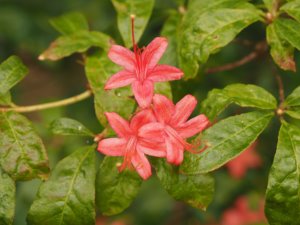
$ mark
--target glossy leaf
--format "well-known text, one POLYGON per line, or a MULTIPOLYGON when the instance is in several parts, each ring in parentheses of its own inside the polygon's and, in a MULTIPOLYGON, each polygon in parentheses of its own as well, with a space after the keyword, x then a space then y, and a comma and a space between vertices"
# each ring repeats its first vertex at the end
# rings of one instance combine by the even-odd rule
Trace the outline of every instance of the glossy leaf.
POLYGON ((288 13, 288 14, 299 22, 300 22, 300 2, 299 0, 296 0, 289 2, 283 5, 280 9, 280 10, 285 12, 288 13))
POLYGON ((269 24, 267 28, 267 41, 271 48, 270 53, 272 57, 275 62, 281 69, 286 70, 296 71, 296 67, 294 59, 294 48, 285 40, 279 35, 278 28, 275 24, 269 24))
POLYGON ((210 121, 214 121, 215 118, 232 102, 224 92, 223 90, 217 89, 213 89, 208 93, 208 97, 201 103, 201 108, 200 112, 204 114, 208 117, 210 121))
POLYGON ((69 56, 74 53, 78 52, 81 53, 87 51, 91 47, 99 47, 107 51, 110 47, 111 38, 106 34, 94 31, 91 32, 87 31, 78 31, 78 32, 64 36, 60 37, 53 42, 51 44, 48 49, 43 52, 39 57, 40 60, 46 60, 44 59, 53 60, 58 60, 65 57, 69 56))
POLYGON ((299 225, 300 199, 300 129, 290 124, 284 122, 280 129, 276 152, 269 176, 268 187, 267 186, 265 212, 270 224, 280 224, 299 225))
POLYGON ((59 32, 64 35, 72 34, 81 30, 88 30, 89 28, 88 24, 85 18, 81 13, 77 12, 71 12, 57 17, 50 20, 50 24, 59 32))
POLYGON ((37 199, 33 203, 29 211, 27 220, 29 225, 80 225, 91 225, 95 224, 95 178, 96 174, 95 161, 95 152, 94 147, 90 146, 79 149, 59 162, 53 170, 49 179, 41 185, 37 195, 37 199))
POLYGON ((212 1, 192 0, 189 3, 187 11, 184 16, 180 32, 180 36, 178 46, 179 62, 180 68, 182 68, 185 74, 186 79, 195 77, 199 68, 199 63, 202 64, 206 62, 210 55, 216 52, 234 39, 236 35, 242 31, 246 27, 260 19, 260 11, 258 11, 254 5, 242 0, 216 0, 212 1))
POLYGON ((168 40, 168 46, 160 62, 163 64, 173 65, 174 66, 178 66, 177 51, 178 35, 178 30, 182 19, 182 15, 177 12, 175 10, 170 13, 169 17, 165 23, 163 27, 161 32, 161 36, 166 37, 168 40))
POLYGON ((286 98, 284 102, 284 106, 289 106, 287 107, 294 106, 300 106, 300 86, 298 87, 286 98))
POLYGON ((220 167, 230 160, 237 156, 255 141, 261 132, 265 129, 273 115, 273 113, 268 111, 257 111, 253 112, 247 113, 227 118, 217 123, 213 126, 204 131, 203 135, 199 137, 203 147, 207 147, 202 153, 196 154, 187 154, 181 169, 185 174, 196 174, 207 173, 220 167))
POLYGON ((214 179, 209 174, 187 175, 181 174, 178 169, 178 167, 173 166, 168 163, 166 163, 164 159, 160 159, 156 161, 155 166, 157 171, 157 175, 162 185, 173 198, 180 201, 183 201, 190 205, 194 207, 202 210, 206 210, 207 206, 211 201, 213 197, 214 189, 214 179))
POLYGON ((13 112, 9 112, 5 113, 0 113, 0 164, 3 170, 9 174, 13 179, 18 180, 28 180, 39 177, 43 179, 47 177, 49 172, 48 163, 48 159, 46 151, 42 141, 33 128, 31 123, 27 119, 27 118, 17 113, 13 112))
POLYGON ((15 192, 16 190, 14 181, 4 172, 0 169, 0 202, 1 200, 0 207, 0 224, 3 225, 12 225, 15 212, 15 192))
POLYGON ((300 119, 300 107, 293 107, 289 110, 285 110, 284 112, 288 115, 296 119, 300 119))
POLYGON ((118 27, 126 47, 131 47, 132 45, 131 19, 131 15, 135 15, 135 21, 134 25, 135 35, 135 41, 138 42, 141 37, 151 15, 154 4, 154 0, 142 0, 144 1, 136 0, 111 0, 117 12, 118 27))
POLYGON ((224 88, 224 91, 228 97, 229 98, 235 103, 243 107, 254 107, 262 109, 275 109, 277 106, 277 102, 275 98, 268 92, 264 89, 260 87, 255 85, 237 84, 233 84, 224 88))
POLYGON ((79 122, 73 119, 67 118, 61 118, 54 120, 50 125, 50 129, 54 134, 71 135, 89 136, 93 137, 94 135, 93 133, 82 124, 79 122))
POLYGON ((274 23, 278 32, 280 36, 286 40, 291 45, 299 50, 300 50, 300 23, 297 22, 291 19, 285 19, 281 18, 276 20, 275 19, 274 23))
POLYGON ((28 70, 24 64, 22 62, 17 56, 12 56, 10 57, 0 64, 0 95, 4 95, 14 86, 21 80, 23 79, 28 72, 28 70))
POLYGON ((141 185, 142 181, 138 174, 135 171, 127 169, 119 173, 117 166, 121 164, 123 159, 119 157, 105 157, 101 164, 97 175, 96 182, 96 203, 98 207, 102 214, 107 215, 112 215, 117 214, 128 208, 131 203, 138 193, 139 189, 141 185))
POLYGON ((102 52, 101 54, 95 54, 91 56, 87 57, 86 61, 85 70, 89 83, 94 94, 94 100, 96 115, 103 126, 107 125, 107 121, 105 115, 104 117, 104 112, 116 112, 125 118, 129 118, 135 107, 135 102, 129 87, 121 88, 113 90, 107 91, 104 90, 104 86, 109 77, 119 71, 121 69, 109 60, 106 53, 102 52))

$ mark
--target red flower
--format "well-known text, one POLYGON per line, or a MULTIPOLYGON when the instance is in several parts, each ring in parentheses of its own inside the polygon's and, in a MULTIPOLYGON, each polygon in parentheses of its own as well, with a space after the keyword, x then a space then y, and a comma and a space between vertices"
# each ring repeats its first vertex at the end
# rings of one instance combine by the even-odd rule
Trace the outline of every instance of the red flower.
POLYGON ((166 38, 160 37, 155 38, 148 46, 140 50, 134 42, 134 36, 133 25, 132 27, 134 52, 131 51, 119 45, 113 45, 109 51, 108 56, 113 62, 123 67, 123 70, 113 75, 106 83, 105 88, 107 90, 125 86, 131 84, 134 96, 140 107, 145 108, 151 104, 154 88, 154 82, 160 82, 180 79, 183 75, 183 72, 179 69, 175 67, 167 65, 157 65, 158 62, 167 48, 168 43, 166 38))
POLYGON ((163 95, 155 94, 153 98, 153 109, 158 122, 153 122, 148 124, 144 126, 140 129, 140 135, 147 139, 153 138, 152 139, 158 138, 157 141, 161 141, 161 137, 164 137, 165 142, 166 154, 167 161, 174 164, 178 165, 183 161, 183 157, 184 149, 191 150, 192 146, 191 144, 187 143, 185 139, 194 135, 202 131, 209 123, 209 121, 206 116, 202 114, 195 117, 189 120, 188 119, 196 106, 197 102, 196 98, 191 95, 187 95, 182 99, 174 106, 173 102, 163 95), (160 132, 160 135, 156 135, 160 132))
MULTIPOLYGON (((144 139, 139 136, 139 131, 142 126, 150 122, 156 121, 155 117, 150 109, 146 109, 138 113, 133 117, 129 123, 117 114, 115 113, 105 113, 106 116, 111 126, 116 133, 120 137, 116 138, 110 138, 101 140, 98 144, 98 151, 106 155, 113 156, 124 156, 123 164, 119 168, 120 172, 121 171, 132 164, 136 170, 143 179, 147 179, 151 174, 151 167, 149 162, 145 155, 146 154, 153 156, 160 157, 165 157, 165 150, 161 148, 163 139, 157 141, 160 141, 160 143, 152 141, 150 142, 144 139)), ((153 135, 157 135, 154 132, 153 135)))
POLYGON ((249 207, 249 202, 247 198, 243 196, 238 198, 234 204, 234 207, 231 208, 225 211, 222 217, 222 221, 221 225, 245 225, 257 223, 266 222, 266 219, 264 213, 264 202, 261 200, 258 205, 258 209, 254 210, 249 207))
POLYGON ((227 163, 227 167, 231 176, 235 178, 239 179, 245 176, 246 173, 249 168, 255 168, 260 166, 262 162, 261 163, 261 159, 259 156, 255 151, 255 148, 257 144, 257 142, 255 142, 251 145, 243 152, 237 157, 227 163))

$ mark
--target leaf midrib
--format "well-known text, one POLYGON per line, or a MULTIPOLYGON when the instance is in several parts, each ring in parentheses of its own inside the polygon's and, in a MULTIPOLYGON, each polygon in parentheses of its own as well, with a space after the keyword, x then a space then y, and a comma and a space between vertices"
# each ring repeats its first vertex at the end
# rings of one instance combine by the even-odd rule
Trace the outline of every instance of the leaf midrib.
POLYGON ((61 215, 61 219, 59 223, 59 225, 63 224, 64 214, 66 206, 72 191, 72 186, 73 188, 76 179, 79 173, 79 169, 80 169, 83 163, 83 162, 86 158, 92 149, 88 149, 86 153, 82 158, 72 178, 71 182, 69 186, 69 189, 63 202, 64 202, 64 205, 62 209, 61 215))

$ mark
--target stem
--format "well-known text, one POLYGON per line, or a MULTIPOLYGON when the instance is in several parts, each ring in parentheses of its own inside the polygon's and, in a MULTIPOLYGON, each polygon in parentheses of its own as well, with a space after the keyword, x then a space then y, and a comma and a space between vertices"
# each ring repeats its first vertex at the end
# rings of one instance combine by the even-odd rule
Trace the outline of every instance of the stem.
POLYGON ((255 50, 241 59, 237 61, 220 66, 206 69, 206 73, 209 74, 219 72, 226 71, 239 67, 253 60, 259 56, 264 52, 267 50, 267 45, 265 41, 256 43, 255 50))
POLYGON ((47 103, 34 105, 28 106, 24 106, 8 107, 0 108, 0 112, 4 112, 13 111, 23 113, 38 111, 46 109, 53 108, 61 106, 69 105, 83 100, 86 99, 92 95, 92 94, 91 90, 86 90, 86 91, 78 95, 68 98, 58 101, 47 103))

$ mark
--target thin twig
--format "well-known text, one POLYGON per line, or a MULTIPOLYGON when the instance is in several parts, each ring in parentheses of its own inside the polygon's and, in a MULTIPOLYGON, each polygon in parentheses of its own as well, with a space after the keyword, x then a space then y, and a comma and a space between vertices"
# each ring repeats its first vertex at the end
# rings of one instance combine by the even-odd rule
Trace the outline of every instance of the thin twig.
POLYGON ((279 94, 280 104, 281 106, 282 104, 283 103, 285 99, 284 94, 284 89, 282 80, 280 76, 280 74, 279 76, 276 72, 275 75, 278 86, 279 90, 279 94))
POLYGON ((7 107, 0 107, 0 112, 4 112, 13 111, 17 112, 24 113, 42 110, 52 108, 68 105, 81 101, 91 96, 92 95, 92 91, 90 90, 86 90, 86 91, 78 95, 68 98, 58 101, 47 103, 34 105, 28 106, 7 107))
POLYGON ((258 42, 260 43, 256 44, 255 50, 241 59, 237 61, 231 63, 216 67, 210 68, 208 68, 205 72, 208 74, 219 72, 226 71, 239 67, 253 60, 259 56, 264 52, 267 50, 267 45, 265 41, 261 42, 258 42))

